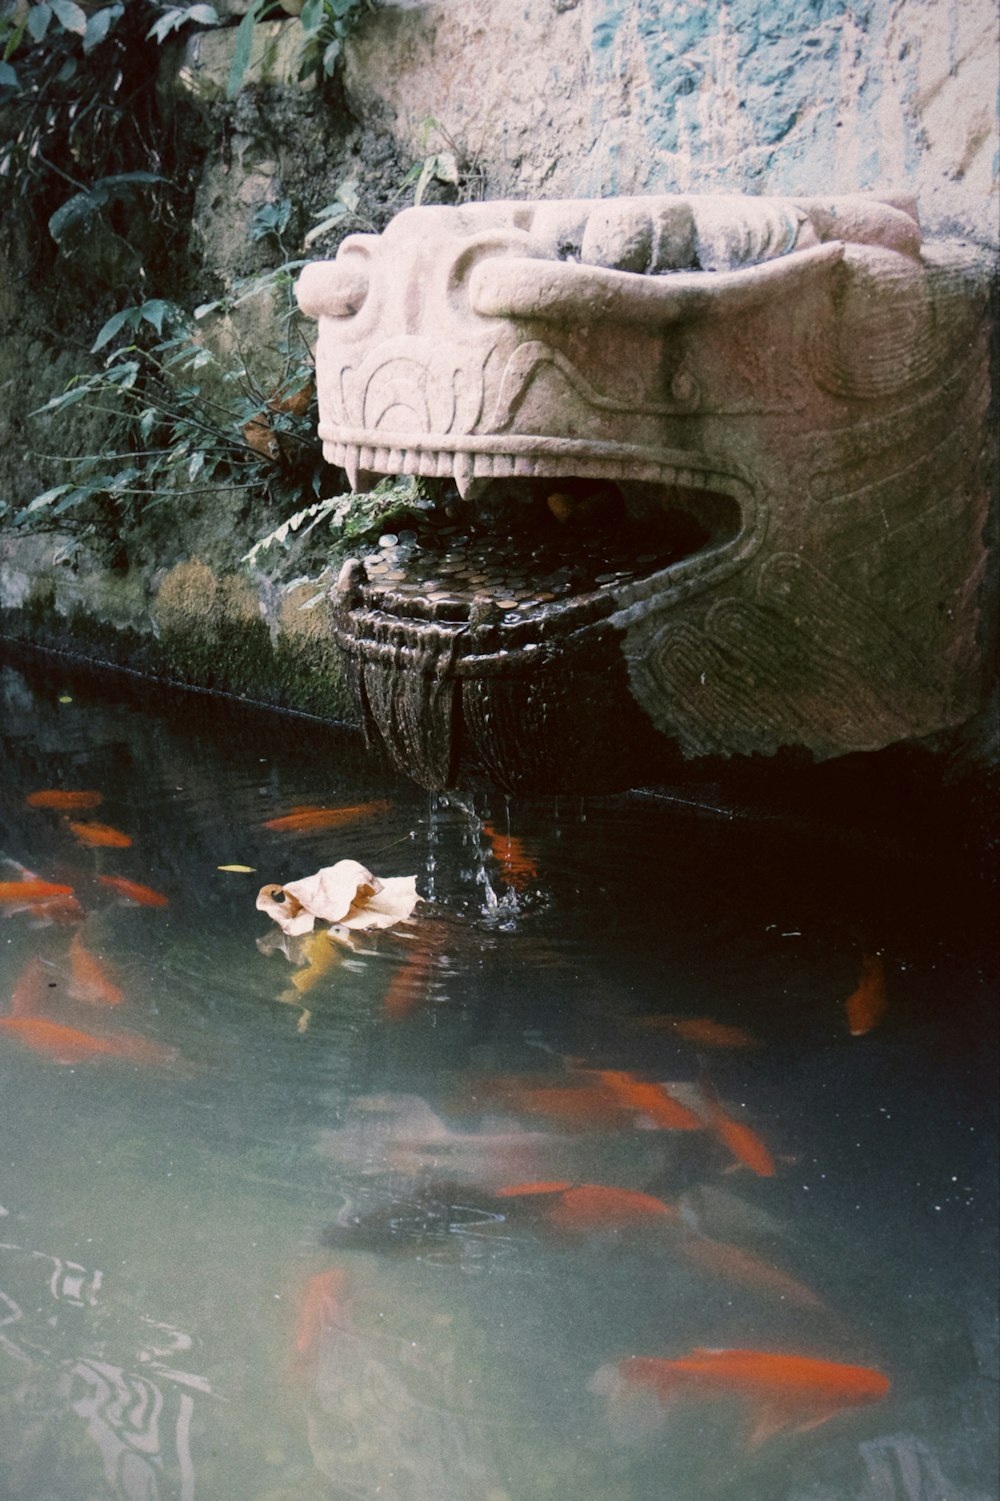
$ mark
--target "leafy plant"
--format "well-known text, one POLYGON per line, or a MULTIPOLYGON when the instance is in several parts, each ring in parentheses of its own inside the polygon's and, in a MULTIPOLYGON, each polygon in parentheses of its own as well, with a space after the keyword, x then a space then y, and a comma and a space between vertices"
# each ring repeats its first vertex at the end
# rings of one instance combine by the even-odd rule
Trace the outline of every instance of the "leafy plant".
POLYGON ((442 143, 438 149, 431 151, 410 167, 401 184, 401 190, 414 186, 413 205, 420 206, 432 183, 436 182, 453 190, 451 195, 454 201, 467 201, 481 197, 484 183, 484 175, 477 155, 471 158, 460 148, 445 127, 432 115, 422 121, 423 143, 425 150, 433 136, 437 135, 442 143))
POLYGON ((94 219, 109 205, 129 199, 138 188, 165 182, 164 178, 152 172, 131 172, 111 175, 97 180, 89 188, 76 193, 64 202, 49 218, 48 229, 53 240, 59 244, 73 232, 88 228, 94 219))
POLYGON ((406 524, 433 505, 432 482, 415 477, 385 477, 369 492, 359 494, 351 492, 327 497, 295 512, 277 527, 254 544, 242 560, 249 566, 257 565, 262 553, 279 548, 288 555, 296 547, 301 559, 303 540, 318 527, 326 523, 321 561, 325 567, 334 567, 349 555, 376 549, 379 537, 388 529, 406 524))
POLYGON ((211 27, 219 25, 219 17, 213 6, 209 4, 196 3, 188 6, 175 6, 161 7, 160 14, 147 32, 147 36, 161 43, 175 31, 190 23, 202 26, 211 27))
MULTIPOLYGON (((304 0, 299 17, 301 36, 299 55, 299 77, 304 79, 317 74, 325 78, 333 77, 345 42, 364 14, 371 9, 371 0, 304 0)), ((235 48, 227 84, 227 96, 234 99, 246 81, 252 62, 255 27, 263 21, 286 14, 279 0, 252 0, 238 28, 235 48)))
POLYGON ((65 460, 68 478, 40 494, 13 516, 11 525, 36 527, 69 524, 99 533, 137 520, 146 510, 185 495, 211 494, 221 488, 246 491, 248 497, 287 505, 307 494, 320 498, 334 471, 324 471, 317 439, 312 360, 295 322, 290 290, 298 263, 290 263, 242 283, 229 298, 202 305, 192 316, 166 299, 150 299, 117 311, 99 330, 91 352, 101 353, 123 336, 95 373, 79 376, 30 416, 52 418, 81 403, 106 418, 107 450, 65 460), (197 324, 213 312, 227 312, 263 290, 284 304, 280 378, 263 390, 237 359, 226 368, 203 340, 197 324))
POLYGON ((348 219, 353 219, 364 229, 374 233, 375 226, 358 212, 359 198, 359 188, 356 179, 349 179, 339 185, 333 201, 313 213, 314 224, 303 237, 303 249, 307 248, 317 240, 336 229, 348 219))
POLYGON ((0 17, 0 101, 5 119, 0 149, 0 196, 12 199, 49 229, 53 248, 102 219, 129 243, 133 215, 123 212, 137 193, 145 193, 149 205, 144 219, 161 227, 171 222, 177 186, 173 146, 178 120, 162 115, 150 79, 157 69, 160 41, 185 24, 214 24, 218 17, 210 4, 162 7, 147 0, 121 0, 85 10, 73 0, 35 0, 0 17))
POLYGON ((271 203, 265 203, 258 208, 253 216, 249 229, 249 237, 252 242, 264 241, 273 238, 283 253, 287 254, 282 237, 288 228, 293 206, 290 199, 284 198, 271 203))

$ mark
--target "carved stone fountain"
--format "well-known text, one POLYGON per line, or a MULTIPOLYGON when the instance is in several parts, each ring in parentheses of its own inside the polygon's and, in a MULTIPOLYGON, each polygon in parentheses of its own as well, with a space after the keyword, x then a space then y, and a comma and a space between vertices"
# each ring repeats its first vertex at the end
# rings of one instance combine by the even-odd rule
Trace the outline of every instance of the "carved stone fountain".
POLYGON ((319 319, 317 362, 323 452, 362 491, 386 474, 424 476, 411 521, 373 557, 346 564, 331 604, 366 725, 425 786, 446 787, 469 762, 510 788, 623 785, 673 757, 743 756, 799 746, 818 760, 934 736, 962 725, 982 708, 987 676, 986 275, 981 257, 962 243, 923 243, 914 205, 902 197, 779 198, 671 196, 580 201, 487 203, 406 209, 379 235, 351 235, 333 260, 306 266, 297 288, 302 311, 319 319))

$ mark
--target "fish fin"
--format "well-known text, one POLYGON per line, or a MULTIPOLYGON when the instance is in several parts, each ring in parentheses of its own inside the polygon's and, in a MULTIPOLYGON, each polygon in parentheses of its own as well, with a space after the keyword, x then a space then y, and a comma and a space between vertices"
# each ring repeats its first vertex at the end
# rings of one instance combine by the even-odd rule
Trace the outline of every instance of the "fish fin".
POLYGON ((782 1432, 797 1434, 809 1432, 819 1427, 834 1417, 838 1410, 835 1406, 812 1414, 800 1420, 785 1407, 769 1405, 757 1408, 756 1422, 747 1443, 748 1449, 755 1450, 768 1440, 782 1432))
POLYGON ((631 1442, 661 1431, 666 1421, 666 1412, 673 1398, 651 1388, 629 1382, 623 1374, 621 1362, 611 1362, 599 1368, 587 1382, 587 1391, 606 1399, 605 1415, 609 1427, 618 1441, 631 1442))
POLYGON ((515 1197, 544 1195, 560 1193, 572 1188, 572 1183, 568 1180, 556 1180, 552 1181, 541 1181, 510 1185, 505 1185, 496 1190, 497 1197, 515 1197))
POLYGON ((792 1420, 786 1409, 772 1405, 763 1405, 756 1408, 755 1424, 747 1440, 747 1450, 754 1451, 770 1439, 791 1426, 792 1420))

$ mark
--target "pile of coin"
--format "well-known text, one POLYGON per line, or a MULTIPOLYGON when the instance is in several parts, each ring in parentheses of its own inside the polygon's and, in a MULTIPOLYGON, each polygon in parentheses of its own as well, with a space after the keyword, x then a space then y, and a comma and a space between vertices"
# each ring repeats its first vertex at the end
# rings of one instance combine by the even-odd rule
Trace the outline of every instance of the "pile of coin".
POLYGON ((486 529, 474 520, 463 527, 456 523, 454 506, 435 507, 413 517, 413 525, 381 536, 377 553, 365 558, 368 604, 426 614, 440 620, 466 620, 474 599, 509 620, 564 599, 616 587, 668 565, 678 557, 677 539, 666 527, 660 536, 645 529, 638 533, 619 515, 615 525, 566 526, 556 503, 563 498, 555 492, 548 505, 513 506, 507 527, 486 529), (636 552, 636 535, 649 551, 636 552))

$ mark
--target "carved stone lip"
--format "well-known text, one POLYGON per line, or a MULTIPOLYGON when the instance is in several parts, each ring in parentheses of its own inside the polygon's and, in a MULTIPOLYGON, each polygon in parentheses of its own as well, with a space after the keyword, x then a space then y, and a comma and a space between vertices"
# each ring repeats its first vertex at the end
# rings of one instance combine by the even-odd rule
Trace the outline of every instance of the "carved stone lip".
POLYGON ((682 450, 658 451, 638 445, 604 442, 598 446, 584 439, 538 437, 528 434, 467 436, 458 441, 445 435, 421 435, 338 429, 328 436, 320 425, 327 460, 344 468, 354 489, 364 491, 386 474, 414 475, 454 479, 462 499, 476 499, 493 480, 520 478, 581 478, 640 481, 730 493, 742 503, 752 500, 753 481, 729 462, 724 467, 710 464, 702 454, 682 450))
MULTIPOLYGON (((630 473, 635 479, 669 487, 672 493, 727 501, 728 519, 703 544, 666 563, 621 572, 562 597, 506 610, 489 588, 440 601, 401 593, 368 578, 361 560, 346 562, 331 596, 335 631, 341 646, 353 657, 435 677, 461 678, 507 676, 534 670, 595 634, 623 628, 647 598, 678 600, 741 568, 761 545, 768 525, 767 505, 749 476, 711 465, 702 457, 681 453, 650 455, 635 449, 630 473)), ((476 496, 494 480, 551 478, 556 485, 568 475, 622 483, 622 455, 608 460, 606 444, 598 455, 587 444, 567 442, 562 464, 553 457, 550 439, 544 453, 532 454, 527 440, 505 451, 417 445, 387 453, 405 464, 398 472, 453 477, 456 460, 466 460, 472 475, 466 491, 472 512, 476 496)), ((385 451, 358 448, 358 462, 386 458, 385 451)))

